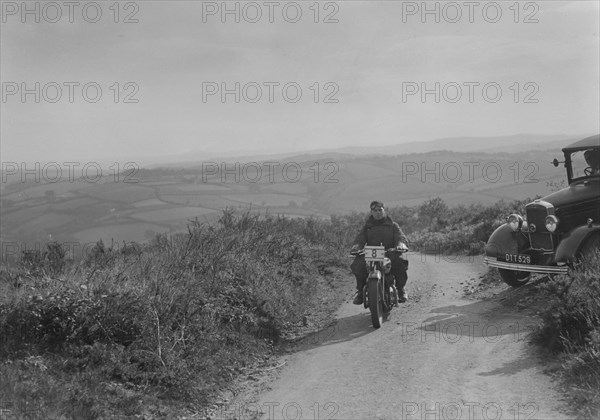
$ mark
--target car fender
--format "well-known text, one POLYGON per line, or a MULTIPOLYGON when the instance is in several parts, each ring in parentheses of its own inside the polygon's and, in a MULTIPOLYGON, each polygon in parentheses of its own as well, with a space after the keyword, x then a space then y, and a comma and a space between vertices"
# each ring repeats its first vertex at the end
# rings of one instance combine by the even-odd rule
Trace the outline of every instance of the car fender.
POLYGON ((491 235, 489 238, 485 248, 485 256, 496 258, 507 253, 518 253, 518 245, 517 236, 519 233, 512 231, 506 223, 497 228, 491 235))
POLYGON ((576 259, 577 256, 586 240, 594 234, 600 234, 600 223, 594 223, 589 226, 588 225, 580 226, 574 229, 566 236, 562 238, 556 250, 555 259, 556 262, 570 262, 576 259))

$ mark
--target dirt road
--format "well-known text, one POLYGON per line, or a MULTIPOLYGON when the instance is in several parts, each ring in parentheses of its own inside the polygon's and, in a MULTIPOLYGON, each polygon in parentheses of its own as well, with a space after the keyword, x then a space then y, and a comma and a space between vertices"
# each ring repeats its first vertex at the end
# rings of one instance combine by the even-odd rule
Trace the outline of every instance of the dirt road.
POLYGON ((264 419, 543 419, 570 417, 560 396, 548 376, 542 373, 543 367, 526 339, 537 320, 513 309, 503 307, 495 300, 479 301, 463 297, 463 287, 486 270, 478 257, 453 262, 431 256, 415 254, 410 257, 409 286, 410 301, 393 311, 381 329, 373 329, 368 311, 349 302, 344 303, 338 312, 336 324, 308 338, 298 351, 288 357, 276 380, 271 383, 271 390, 261 395, 257 403, 238 408, 239 418, 249 418, 252 412, 261 412, 264 419))

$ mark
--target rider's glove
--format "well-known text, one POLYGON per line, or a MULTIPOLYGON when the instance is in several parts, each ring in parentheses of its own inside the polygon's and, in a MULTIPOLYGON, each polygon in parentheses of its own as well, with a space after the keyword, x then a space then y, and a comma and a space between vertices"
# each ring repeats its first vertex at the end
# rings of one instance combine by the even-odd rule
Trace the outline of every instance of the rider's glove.
POLYGON ((350 252, 355 252, 359 251, 359 245, 357 244, 353 244, 355 245, 352 245, 350 252))
POLYGON ((397 247, 397 249, 405 251, 408 250, 408 249, 407 245, 401 242, 400 242, 397 247))

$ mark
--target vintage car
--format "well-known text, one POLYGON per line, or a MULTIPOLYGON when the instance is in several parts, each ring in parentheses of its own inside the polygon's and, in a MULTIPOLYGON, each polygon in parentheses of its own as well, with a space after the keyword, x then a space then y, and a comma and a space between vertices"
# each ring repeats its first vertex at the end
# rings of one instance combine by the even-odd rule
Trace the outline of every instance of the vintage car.
POLYGON ((507 222, 496 229, 489 238, 485 249, 484 262, 489 266, 498 268, 500 275, 504 282, 514 287, 518 287, 528 282, 532 273, 553 274, 566 273, 573 264, 587 257, 595 250, 600 249, 600 135, 595 135, 576 142, 562 149, 565 161, 560 162, 555 158, 553 162, 555 167, 564 162, 569 186, 526 205, 526 215, 512 214, 508 216, 507 222))

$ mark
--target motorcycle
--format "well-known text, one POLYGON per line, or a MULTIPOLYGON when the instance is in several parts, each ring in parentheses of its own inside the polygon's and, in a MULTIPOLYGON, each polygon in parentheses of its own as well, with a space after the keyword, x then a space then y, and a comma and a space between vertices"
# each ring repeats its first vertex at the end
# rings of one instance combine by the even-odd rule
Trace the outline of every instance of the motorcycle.
POLYGON ((391 267, 391 260, 387 257, 386 253, 390 252, 403 253, 408 250, 404 248, 392 248, 386 250, 384 246, 366 246, 361 250, 351 253, 352 256, 363 255, 368 266, 368 277, 362 291, 363 295, 363 305, 370 310, 372 323, 374 328, 380 328, 383 322, 383 317, 388 314, 394 307, 398 306, 399 299, 397 290, 395 286, 395 277, 390 273, 391 267))

